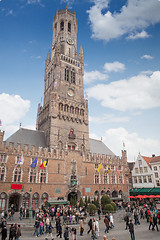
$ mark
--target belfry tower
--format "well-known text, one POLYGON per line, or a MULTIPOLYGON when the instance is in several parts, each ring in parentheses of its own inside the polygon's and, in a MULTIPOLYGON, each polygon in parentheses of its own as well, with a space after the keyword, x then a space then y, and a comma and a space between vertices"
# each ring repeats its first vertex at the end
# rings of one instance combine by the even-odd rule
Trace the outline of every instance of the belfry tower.
POLYGON ((43 106, 39 105, 38 107, 37 120, 37 130, 44 131, 48 148, 54 148, 74 150, 89 151, 89 137, 88 114, 88 100, 84 99, 83 74, 84 76, 84 58, 82 46, 80 48, 79 55, 77 52, 77 21, 75 13, 73 13, 66 8, 65 10, 57 10, 56 14, 53 19, 53 34, 52 51, 48 53, 45 66, 45 78, 44 99, 43 106))

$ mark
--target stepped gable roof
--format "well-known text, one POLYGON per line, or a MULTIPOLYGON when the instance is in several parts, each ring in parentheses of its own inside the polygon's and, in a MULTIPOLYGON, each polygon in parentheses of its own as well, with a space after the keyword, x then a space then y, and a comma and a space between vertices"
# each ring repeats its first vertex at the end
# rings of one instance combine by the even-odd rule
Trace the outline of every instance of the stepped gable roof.
POLYGON ((99 154, 103 155, 101 154, 115 156, 115 154, 104 144, 101 140, 91 139, 90 137, 89 141, 90 145, 90 150, 92 154, 97 153, 95 154, 99 154))
POLYGON ((27 144, 29 145, 29 149, 31 149, 32 146, 35 146, 37 148, 42 147, 46 147, 45 137, 44 132, 33 130, 22 128, 21 127, 18 131, 13 134, 7 139, 6 140, 6 145, 9 146, 9 143, 12 142, 14 143, 15 147, 17 147, 17 143, 22 145, 22 149, 26 143, 27 144))
POLYGON ((154 156, 153 158, 152 156, 150 163, 160 162, 160 156, 154 156))

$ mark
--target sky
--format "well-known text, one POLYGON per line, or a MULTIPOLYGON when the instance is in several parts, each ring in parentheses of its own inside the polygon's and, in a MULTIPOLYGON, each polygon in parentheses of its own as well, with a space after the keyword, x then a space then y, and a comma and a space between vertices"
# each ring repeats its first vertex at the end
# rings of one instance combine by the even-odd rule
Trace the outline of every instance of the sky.
POLYGON ((123 142, 127 151, 128 161, 135 161, 139 152, 144 156, 160 155, 160 36, 160 0, 154 0, 53 0, 0 0, 0 119, 2 124, 0 130, 5 132, 5 139, 19 129, 20 122, 23 128, 35 129, 38 103, 40 103, 43 96, 44 88, 44 78, 45 62, 48 52, 52 45, 52 28, 53 18, 57 9, 61 10, 67 7, 76 14, 78 21, 78 38, 77 46, 79 51, 81 43, 83 48, 85 65, 84 84, 84 91, 87 92, 89 105, 89 129, 91 138, 101 139, 116 155, 121 156, 121 151, 124 147, 123 142))

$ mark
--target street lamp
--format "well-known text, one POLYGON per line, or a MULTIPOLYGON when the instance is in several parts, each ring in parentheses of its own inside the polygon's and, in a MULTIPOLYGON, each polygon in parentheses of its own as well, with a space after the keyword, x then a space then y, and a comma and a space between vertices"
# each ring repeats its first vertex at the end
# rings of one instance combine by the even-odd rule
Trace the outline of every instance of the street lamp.
MULTIPOLYGON (((30 193, 30 202, 29 206, 30 204, 30 210, 29 219, 29 223, 31 223, 31 216, 32 218, 31 210, 32 202, 32 198, 30 193)), ((32 188, 30 188, 30 192, 31 193, 32 193, 32 188)))

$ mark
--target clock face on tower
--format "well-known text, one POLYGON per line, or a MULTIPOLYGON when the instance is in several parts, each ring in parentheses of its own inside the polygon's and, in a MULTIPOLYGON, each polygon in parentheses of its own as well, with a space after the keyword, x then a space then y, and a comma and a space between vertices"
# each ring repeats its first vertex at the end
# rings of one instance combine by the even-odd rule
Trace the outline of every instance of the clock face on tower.
POLYGON ((70 45, 73 45, 74 43, 72 39, 71 38, 67 38, 66 42, 70 45))
POLYGON ((75 93, 73 89, 71 88, 69 88, 67 94, 71 97, 75 95, 75 93))

